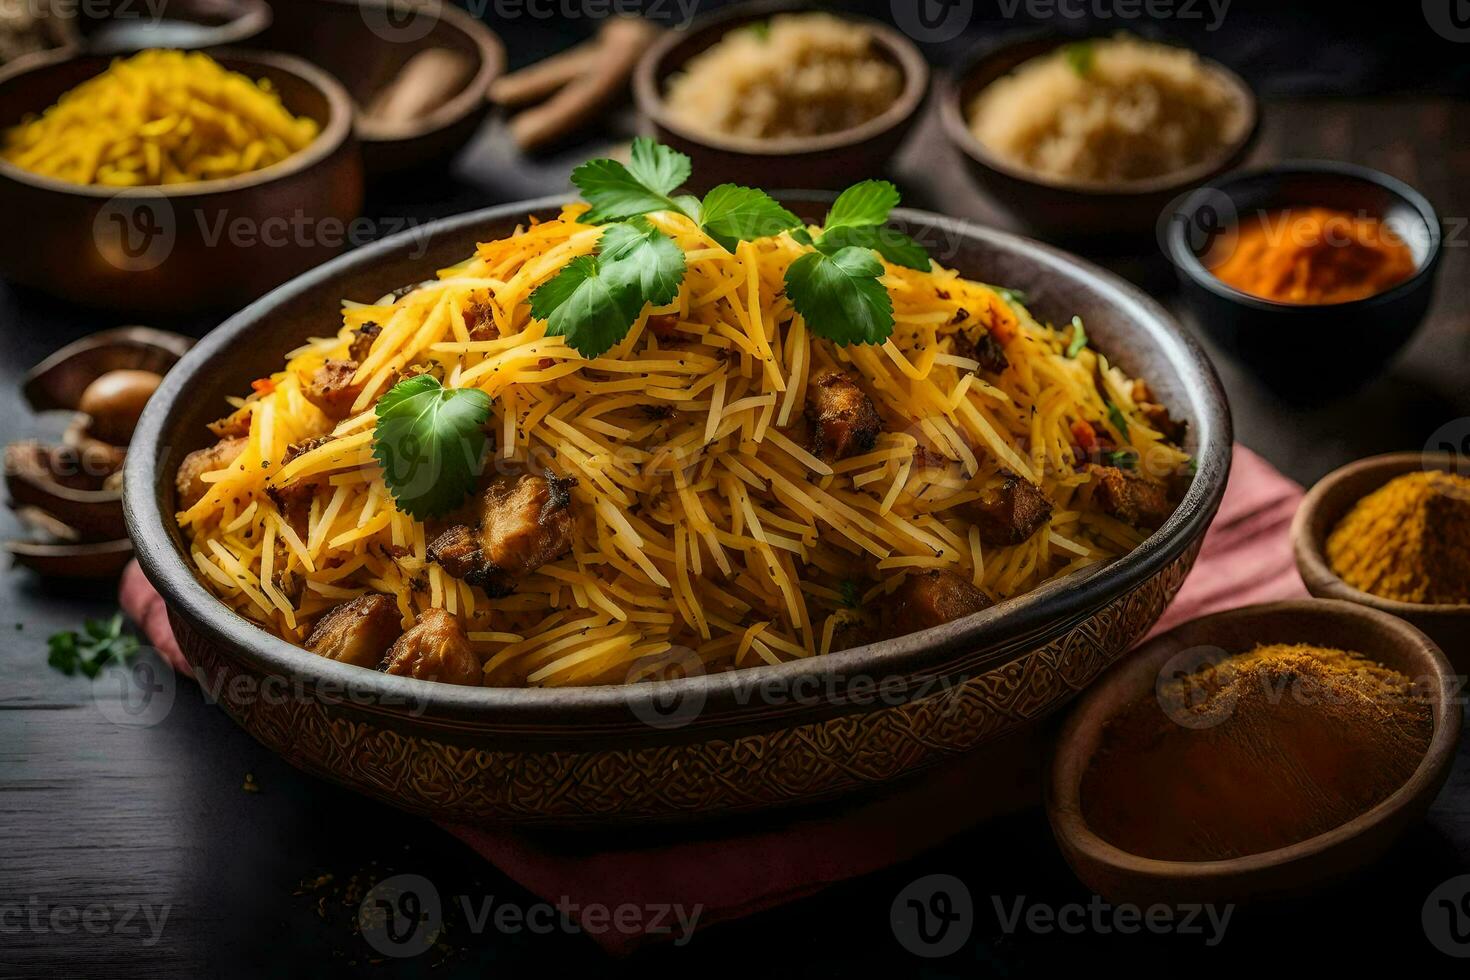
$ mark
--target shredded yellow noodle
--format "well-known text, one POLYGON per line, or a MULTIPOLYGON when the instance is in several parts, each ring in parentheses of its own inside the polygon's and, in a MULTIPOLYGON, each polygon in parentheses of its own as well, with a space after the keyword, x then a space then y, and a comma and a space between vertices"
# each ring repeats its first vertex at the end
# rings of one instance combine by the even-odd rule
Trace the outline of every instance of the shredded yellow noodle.
POLYGON ((1096 506, 1089 476, 1076 465, 1071 426, 1108 420, 1110 400, 1128 430, 1107 432, 1116 443, 1182 468, 1188 457, 1149 426, 1134 402, 1131 382, 1090 348, 1068 358, 1065 332, 1037 323, 1018 303, 936 264, 929 273, 888 265, 883 279, 896 307, 894 336, 881 346, 838 346, 811 335, 783 292, 784 270, 805 249, 786 234, 724 250, 679 214, 649 216, 686 252, 688 271, 675 304, 644 312, 624 339, 603 356, 587 360, 529 315, 528 295, 573 257, 593 252, 601 229, 577 221, 585 206, 573 205, 555 220, 529 225, 400 297, 345 306, 341 333, 305 344, 250 399, 249 442, 232 464, 206 476, 210 491, 179 517, 203 582, 238 612, 299 643, 319 614, 352 597, 376 591, 396 599, 406 627, 431 606, 459 616, 492 685, 572 685, 634 681, 642 658, 685 647, 710 671, 826 654, 853 581, 863 582, 862 604, 878 603, 912 571, 939 567, 963 574, 995 601, 1016 596, 1047 580, 1126 553, 1147 536, 1096 506), (477 386, 492 397, 493 468, 575 477, 573 551, 527 575, 511 596, 495 599, 445 574, 426 554, 435 532, 397 509, 372 454, 375 402, 407 367, 433 368, 449 387, 477 386), (870 451, 831 462, 812 456, 798 432, 809 377, 830 367, 855 372, 875 400, 885 427, 870 451), (952 513, 1004 469, 1038 484, 1055 505, 1048 526, 1018 546, 983 549, 972 525, 952 513), (344 358, 354 330, 370 322, 383 328, 354 379, 367 385, 348 418, 334 426, 303 395, 303 385, 328 358, 344 358), (987 382, 955 347, 959 324, 1004 338, 1011 369, 987 382), (265 491, 308 479, 318 482, 304 535, 284 520, 265 491), (485 310, 500 336, 471 341, 468 325, 485 310), (647 318, 675 314, 676 339, 660 341, 647 318), (281 465, 288 448, 330 431, 330 441, 281 465), (288 598, 273 580, 288 572, 306 580, 299 599, 288 598))

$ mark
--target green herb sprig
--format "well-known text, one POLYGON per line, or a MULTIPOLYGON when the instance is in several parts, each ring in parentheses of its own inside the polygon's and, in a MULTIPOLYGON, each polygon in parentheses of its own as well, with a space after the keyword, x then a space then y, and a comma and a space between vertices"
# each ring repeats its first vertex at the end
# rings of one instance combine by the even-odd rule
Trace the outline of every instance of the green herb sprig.
POLYGON ((443 515, 459 506, 473 489, 484 464, 484 450, 487 439, 483 426, 490 416, 491 400, 487 393, 475 388, 447 389, 432 375, 419 375, 396 383, 377 403, 373 455, 383 469, 385 482, 400 510, 420 520, 443 515))
POLYGON ((124 618, 120 611, 107 621, 85 620, 82 632, 62 631, 48 637, 48 665, 68 676, 75 676, 78 672, 94 680, 109 663, 125 663, 138 652, 139 644, 135 635, 123 632, 124 618))
POLYGON ((848 189, 832 204, 820 233, 812 236, 798 217, 762 190, 731 184, 718 185, 701 198, 677 193, 693 172, 690 158, 648 138, 635 139, 628 164, 606 159, 590 161, 574 170, 571 180, 591 206, 581 220, 605 226, 594 255, 575 258, 530 295, 531 315, 546 322, 548 335, 561 336, 584 357, 598 357, 623 340, 646 306, 665 306, 675 300, 687 268, 682 250, 644 217, 654 211, 670 211, 686 216, 722 247, 733 252, 740 243, 787 233, 812 250, 791 263, 785 278, 787 294, 814 334, 841 343, 882 343, 893 331, 892 303, 880 281, 884 269, 874 252, 895 264, 927 271, 930 259, 922 247, 907 236, 884 227, 900 195, 887 181, 866 181, 848 189))

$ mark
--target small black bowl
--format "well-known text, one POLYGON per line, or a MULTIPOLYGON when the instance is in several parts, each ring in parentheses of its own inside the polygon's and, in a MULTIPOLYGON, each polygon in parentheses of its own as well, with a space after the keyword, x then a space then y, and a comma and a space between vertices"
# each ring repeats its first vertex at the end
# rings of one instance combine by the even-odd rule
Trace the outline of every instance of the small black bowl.
POLYGON ((1072 43, 1106 39, 1107 35, 1070 35, 1044 28, 980 46, 954 73, 941 76, 937 96, 940 120, 947 140, 956 149, 973 181, 1029 235, 1096 254, 1154 254, 1159 216, 1187 191, 1241 164, 1251 151, 1259 131, 1259 101, 1250 86, 1230 69, 1209 59, 1201 59, 1234 92, 1248 118, 1237 137, 1212 156, 1182 170, 1147 179, 1116 183, 1072 181, 1040 174, 1007 161, 980 142, 969 129, 970 108, 981 91, 1028 62, 1072 43))
POLYGON ((1421 194, 1399 180, 1371 169, 1337 161, 1294 162, 1227 175, 1196 190, 1170 215, 1161 231, 1165 252, 1175 268, 1184 298, 1201 328, 1283 397, 1300 402, 1348 394, 1379 374, 1420 325, 1428 309, 1441 252, 1441 224, 1433 207, 1421 194), (1417 270, 1410 279, 1377 295, 1342 303, 1307 305, 1276 302, 1244 293, 1217 279, 1202 262, 1217 237, 1243 216, 1276 209, 1317 206, 1370 215, 1384 221, 1412 250, 1417 270))

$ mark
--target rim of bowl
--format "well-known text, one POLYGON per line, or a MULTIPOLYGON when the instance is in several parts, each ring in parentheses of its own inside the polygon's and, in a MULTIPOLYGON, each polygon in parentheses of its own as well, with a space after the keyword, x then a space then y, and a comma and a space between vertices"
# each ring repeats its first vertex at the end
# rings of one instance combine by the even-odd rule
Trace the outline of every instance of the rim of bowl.
MULTIPOLYGON (((1055 745, 1046 785, 1046 810, 1057 840, 1102 864, 1156 879, 1218 880, 1313 858, 1369 831, 1412 802, 1413 797, 1440 777, 1438 773, 1453 763, 1462 726, 1454 669, 1437 643, 1412 624, 1386 612, 1337 599, 1311 597, 1240 607, 1193 619, 1147 642, 1150 648, 1182 628, 1228 618, 1248 618, 1279 611, 1324 612, 1344 617, 1369 619, 1415 643, 1419 652, 1426 655, 1436 689, 1433 707, 1434 731, 1419 763, 1405 781, 1378 804, 1338 826, 1310 838, 1266 851, 1221 860, 1189 861, 1150 858, 1118 847, 1093 832, 1082 811, 1081 782, 1093 755, 1084 760, 1065 753, 1082 737, 1082 715, 1091 704, 1087 699, 1073 708, 1055 745), (1066 757, 1077 778, 1061 780, 1061 760, 1066 757)), ((1160 657, 1168 648, 1161 646, 1141 660, 1133 654, 1118 662, 1084 697, 1091 698, 1115 677, 1160 657)), ((1118 715, 1116 711, 1101 720, 1105 723, 1118 715)))
MULTIPOLYGON (((487 105, 489 86, 504 72, 506 65, 506 49, 503 39, 485 23, 450 3, 439 3, 416 10, 416 15, 432 14, 437 20, 451 24, 473 42, 479 52, 480 64, 475 74, 454 97, 408 124, 378 129, 368 120, 359 120, 356 127, 359 141, 372 144, 387 144, 417 139, 452 126, 487 105)), ((346 5, 359 6, 362 0, 338 0, 346 5)), ((392 0, 384 0, 380 5, 386 7, 399 6, 392 0)))
POLYGON ((1165 219, 1169 224, 1165 252, 1171 263, 1193 281, 1216 295, 1254 309, 1264 311, 1318 310, 1324 309, 1348 311, 1376 303, 1383 303, 1410 292, 1435 273, 1442 254, 1442 226, 1436 210, 1424 195, 1402 180, 1376 169, 1353 163, 1304 159, 1233 171, 1194 189, 1165 219), (1294 176, 1328 176, 1370 185, 1391 193, 1416 212, 1425 227, 1428 238, 1426 251, 1411 277, 1384 291, 1356 299, 1334 303, 1306 304, 1273 301, 1244 292, 1226 284, 1208 270, 1185 238, 1185 230, 1193 216, 1212 194, 1223 194, 1234 204, 1233 190, 1244 183, 1294 176))
MULTIPOLYGON (((1292 522, 1289 532, 1299 570, 1311 572, 1328 594, 1324 598, 1343 600, 1380 611, 1410 621, 1427 616, 1457 617, 1470 615, 1470 603, 1415 603, 1381 597, 1358 589, 1344 581, 1332 568, 1323 551, 1323 544, 1312 531, 1312 524, 1329 496, 1348 479, 1366 471, 1383 471, 1388 475, 1372 489, 1379 489, 1389 480, 1431 462, 1447 464, 1442 469, 1456 473, 1460 456, 1448 453, 1427 453, 1408 451, 1367 457, 1339 467, 1313 485, 1300 504, 1292 522)), ((1360 496, 1350 504, 1349 508, 1361 500, 1360 496)))
POLYGON ((1018 46, 1052 40, 1054 45, 1032 57, 1041 57, 1066 44, 1113 37, 1113 32, 1074 36, 1044 30, 1004 38, 997 43, 982 44, 956 70, 940 74, 939 113, 942 127, 951 142, 979 164, 1014 180, 1043 188, 1098 198, 1134 198, 1180 190, 1220 172, 1257 138, 1261 120, 1259 98, 1253 88, 1233 69, 1186 46, 1150 38, 1148 42, 1191 52, 1240 96, 1248 118, 1237 138, 1203 161, 1174 172, 1140 180, 1117 183, 1059 178, 1021 168, 994 153, 971 132, 962 95, 968 81, 987 61, 1018 46))
MULTIPOLYGON (((390 236, 335 258, 274 289, 201 339, 169 372, 138 422, 125 471, 123 512, 142 567, 167 602, 213 643, 243 649, 256 661, 280 673, 345 685, 374 696, 429 705, 430 711, 492 714, 500 720, 532 720, 553 706, 564 723, 581 711, 593 717, 606 710, 651 705, 655 696, 739 696, 741 691, 806 676, 834 678, 923 676, 938 649, 952 652, 986 642, 999 646, 1022 642, 1077 621, 1161 572, 1204 533, 1222 498, 1231 460, 1232 426, 1223 386, 1203 349, 1157 301, 1117 276, 1060 249, 994 229, 967 225, 964 234, 1023 251, 1029 260, 1079 271, 1109 303, 1136 320, 1146 341, 1158 347, 1198 404, 1195 478, 1169 520, 1130 552, 1114 561, 1050 583, 966 619, 887 641, 822 656, 653 683, 556 687, 465 687, 391 675, 316 657, 237 614, 199 582, 173 542, 172 515, 164 513, 159 496, 172 480, 159 471, 173 402, 189 389, 195 376, 274 307, 352 267, 367 266, 436 235, 561 207, 575 199, 562 195, 500 205, 443 219, 390 236)), ((894 220, 918 223, 937 219, 933 213, 898 208, 894 220)), ((822 194, 779 194, 792 203, 826 201, 822 194)))
MULTIPOLYGON (((231 0, 238 5, 235 16, 221 24, 213 25, 184 16, 176 19, 195 25, 208 32, 207 38, 198 44, 180 50, 204 50, 249 41, 268 29, 274 21, 274 11, 266 0, 231 0)), ((139 50, 130 46, 96 46, 85 38, 60 46, 76 55, 99 55, 116 56, 139 50)), ((93 23, 104 24, 117 19, 109 16, 98 19, 93 23)))
MULTIPOLYGON (((293 75, 316 90, 327 100, 328 116, 315 139, 307 147, 268 167, 230 177, 176 184, 123 187, 78 184, 38 175, 0 158, 0 176, 49 192, 110 199, 181 198, 236 191, 272 182, 306 170, 332 155, 354 134, 352 101, 339 81, 325 71, 297 56, 276 52, 226 48, 207 53, 225 68, 248 75, 252 67, 264 66, 293 75)), ((0 86, 31 74, 52 69, 68 62, 94 59, 101 63, 100 74, 117 56, 62 49, 34 59, 23 59, 0 70, 0 86)), ((40 112, 49 106, 42 106, 33 111, 40 112)))
POLYGON ((929 87, 931 72, 927 61, 912 40, 885 23, 847 11, 788 0, 773 0, 735 6, 698 19, 686 29, 665 31, 639 59, 634 69, 633 86, 635 101, 640 112, 653 123, 692 143, 722 151, 760 157, 782 157, 851 147, 895 128, 917 113, 929 87), (658 73, 669 53, 686 39, 714 32, 724 35, 746 22, 788 13, 827 13, 867 28, 897 63, 904 76, 904 87, 893 103, 880 114, 854 127, 822 135, 765 139, 726 136, 688 129, 667 109, 665 95, 659 86, 658 73))

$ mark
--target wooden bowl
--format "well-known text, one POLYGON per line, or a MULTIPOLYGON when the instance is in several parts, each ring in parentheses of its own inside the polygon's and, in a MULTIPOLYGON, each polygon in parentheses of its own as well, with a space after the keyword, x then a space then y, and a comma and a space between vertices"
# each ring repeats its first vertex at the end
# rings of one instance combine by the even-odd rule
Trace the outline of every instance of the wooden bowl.
MULTIPOLYGON (((420 282, 527 222, 556 216, 566 199, 551 197, 458 216, 361 248, 299 278, 212 331, 169 373, 139 422, 125 476, 124 511, 141 566, 165 599, 183 652, 221 693, 221 705, 246 730, 292 763, 409 810, 467 822, 588 824, 709 819, 820 801, 878 787, 973 750, 983 753, 1033 729, 1142 637, 1181 585, 1223 493, 1230 462, 1231 428, 1224 395, 1207 358, 1162 307, 1112 275, 1048 247, 974 225, 958 225, 951 264, 963 273, 1026 291, 1037 316, 1061 322, 1080 313, 1096 346, 1131 374, 1145 378, 1174 415, 1189 420, 1188 450, 1199 460, 1193 483, 1171 518, 1130 554, 972 616, 925 632, 805 661, 638 685, 546 689, 456 687, 370 671, 314 656, 240 618, 197 581, 176 521, 174 474, 183 455, 210 442, 205 425, 253 379, 278 369, 286 352, 340 320, 343 299, 370 300, 401 284, 420 282)), ((820 220, 826 200, 786 195, 781 200, 805 219, 820 220)), ((893 217, 898 228, 933 227, 937 216, 900 208, 893 217)), ((1015 749, 994 748, 1001 767, 1013 758, 1015 749)))
MULTIPOLYGON (((322 131, 311 145, 281 162, 252 173, 222 179, 156 187, 120 188, 79 185, 37 175, 0 160, 0 212, 18 233, 0 236, 0 276, 83 305, 117 311, 173 315, 244 305, 289 278, 340 252, 350 222, 360 214, 363 195, 362 160, 352 133, 350 100, 339 84, 322 70, 286 54, 221 50, 215 57, 223 66, 255 78, 270 79, 290 112, 317 120, 322 131)), ((62 94, 108 68, 109 57, 54 52, 21 60, 0 71, 0 130, 54 104, 62 94)))
POLYGON ((660 141, 688 155, 694 164, 690 187, 700 193, 721 183, 757 184, 770 188, 840 190, 865 179, 884 174, 890 160, 913 125, 928 89, 931 74, 924 56, 909 38, 887 25, 843 12, 840 16, 870 29, 880 54, 901 70, 905 84, 895 103, 878 116, 854 128, 820 136, 765 139, 730 137, 689 129, 669 112, 663 96, 668 77, 682 70, 689 60, 719 42, 729 32, 783 13, 798 13, 821 8, 781 1, 744 4, 697 20, 688 30, 667 32, 638 60, 632 86, 637 107, 660 141))
POLYGON ((1461 727, 1460 691, 1449 662, 1431 639, 1407 623, 1376 610, 1345 602, 1313 599, 1252 606, 1196 619, 1148 642, 1116 666, 1084 696, 1065 723, 1054 752, 1045 804, 1053 831, 1064 856, 1083 883, 1113 903, 1153 904, 1222 903, 1300 894, 1347 875, 1379 857, 1403 830, 1420 818, 1442 786, 1456 753, 1461 727), (1198 647, 1215 647, 1233 656, 1263 643, 1308 643, 1355 651, 1411 677, 1433 704, 1434 731, 1427 752, 1408 781, 1376 807, 1334 830, 1283 848, 1234 859, 1203 862, 1157 860, 1123 851, 1092 832, 1084 816, 1079 789, 1108 721, 1141 698, 1153 698, 1160 671, 1179 653, 1198 647))
POLYGON ((275 19, 264 40, 270 47, 295 54, 327 70, 344 85, 354 103, 357 116, 357 133, 369 178, 445 163, 469 141, 491 110, 488 87, 505 69, 506 59, 503 41, 482 22, 449 2, 410 3, 405 0, 293 0, 275 5, 275 19), (434 47, 461 53, 473 62, 473 75, 456 96, 411 123, 385 127, 364 116, 363 109, 415 54, 434 47))
POLYGON ((983 48, 952 75, 941 77, 937 99, 943 130, 977 184, 1028 233, 1047 240, 1087 246, 1094 251, 1154 250, 1160 216, 1168 205, 1186 191, 1238 165, 1248 155, 1259 129, 1258 99, 1241 77, 1213 61, 1204 63, 1219 74, 1247 108, 1248 120, 1240 136, 1214 157, 1173 174, 1119 184, 1072 181, 1043 175, 1023 168, 995 154, 972 134, 969 124, 970 109, 976 96, 986 87, 1028 61, 1085 38, 1044 31, 983 48))
POLYGON ((1441 470, 1470 476, 1470 463, 1458 454, 1444 453, 1401 452, 1362 459, 1336 470, 1318 482, 1304 498, 1294 518, 1290 532, 1297 567, 1309 592, 1316 597, 1349 601, 1399 617, 1431 636, 1458 668, 1470 672, 1470 604, 1426 604, 1395 601, 1358 590, 1341 579, 1332 570, 1325 556, 1326 539, 1357 501, 1399 475, 1421 470, 1441 470))

